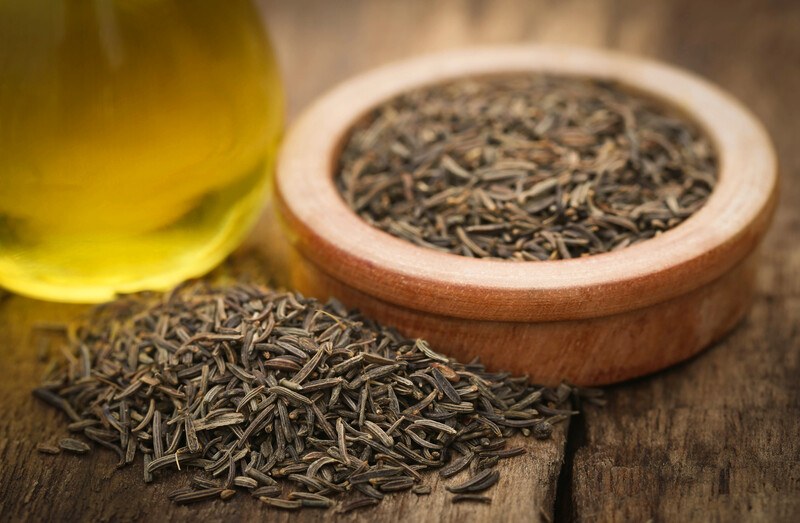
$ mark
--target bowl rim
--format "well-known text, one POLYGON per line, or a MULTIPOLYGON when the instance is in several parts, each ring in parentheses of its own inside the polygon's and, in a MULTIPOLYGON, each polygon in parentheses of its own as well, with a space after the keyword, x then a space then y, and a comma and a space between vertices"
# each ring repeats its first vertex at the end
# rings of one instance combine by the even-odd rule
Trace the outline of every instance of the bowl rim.
POLYGON ((769 225, 776 203, 777 163, 774 149, 764 128, 741 104, 719 88, 691 73, 657 62, 610 51, 569 46, 537 45, 468 48, 436 53, 384 66, 345 81, 312 104, 292 126, 280 151, 275 178, 277 205, 290 243, 324 274, 373 297, 412 309, 447 316, 490 321, 551 321, 598 317, 630 311, 676 297, 711 282, 735 266, 755 248, 769 225), (705 131, 715 145, 719 161, 718 183, 705 205, 684 222, 660 235, 617 251, 567 260, 524 262, 471 258, 420 247, 371 226, 348 207, 332 181, 339 153, 352 125, 380 103, 410 89, 461 77, 511 73, 518 71, 610 79, 665 102, 687 115, 705 131))

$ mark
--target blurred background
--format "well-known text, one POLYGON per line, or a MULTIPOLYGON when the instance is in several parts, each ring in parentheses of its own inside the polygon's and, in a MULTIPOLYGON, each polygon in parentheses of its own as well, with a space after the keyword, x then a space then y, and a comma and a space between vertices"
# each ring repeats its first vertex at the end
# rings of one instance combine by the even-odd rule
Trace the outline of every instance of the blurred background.
POLYGON ((372 67, 414 55, 468 45, 526 42, 565 43, 614 49, 664 60, 705 75, 733 92, 762 117, 773 115, 786 121, 796 116, 800 103, 795 95, 800 88, 800 3, 792 0, 774 1, 617 0, 342 0, 334 2, 323 0, 263 0, 259 3, 271 33, 287 87, 290 119, 315 96, 333 84, 372 67))

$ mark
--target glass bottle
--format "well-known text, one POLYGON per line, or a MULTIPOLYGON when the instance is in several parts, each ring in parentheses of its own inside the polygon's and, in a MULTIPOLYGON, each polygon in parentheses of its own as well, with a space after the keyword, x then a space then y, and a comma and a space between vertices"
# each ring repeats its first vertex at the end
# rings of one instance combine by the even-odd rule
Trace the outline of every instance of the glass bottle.
POLYGON ((93 302, 108 300, 118 293, 167 288, 187 278, 203 274, 222 260, 245 236, 261 209, 283 122, 283 101, 277 69, 258 12, 248 0, 0 0, 0 285, 25 295, 60 301, 93 302))

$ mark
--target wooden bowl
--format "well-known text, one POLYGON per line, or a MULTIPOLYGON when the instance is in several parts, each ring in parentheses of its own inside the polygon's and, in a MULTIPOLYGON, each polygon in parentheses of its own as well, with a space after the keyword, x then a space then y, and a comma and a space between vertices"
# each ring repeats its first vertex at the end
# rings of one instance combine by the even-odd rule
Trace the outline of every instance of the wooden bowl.
POLYGON ((564 380, 583 385, 607 384, 650 373, 690 357, 731 330, 747 311, 754 288, 756 248, 768 227, 776 202, 777 165, 771 142, 761 125, 733 98, 702 79, 663 64, 604 51, 550 46, 469 49, 438 54, 383 67, 343 83, 311 106, 294 125, 283 146, 276 177, 277 206, 294 253, 291 262, 291 283, 301 292, 322 298, 333 296, 409 336, 426 338, 435 349, 466 361, 478 356, 488 367, 529 375, 533 381, 551 385, 564 380), (707 132, 718 150, 719 182, 705 206, 682 224, 654 238, 619 251, 575 259, 540 262, 515 262, 469 258, 419 247, 366 224, 342 200, 332 180, 338 156, 352 125, 376 106, 406 90, 459 77, 513 72, 538 72, 610 79, 660 99, 684 112, 707 132))

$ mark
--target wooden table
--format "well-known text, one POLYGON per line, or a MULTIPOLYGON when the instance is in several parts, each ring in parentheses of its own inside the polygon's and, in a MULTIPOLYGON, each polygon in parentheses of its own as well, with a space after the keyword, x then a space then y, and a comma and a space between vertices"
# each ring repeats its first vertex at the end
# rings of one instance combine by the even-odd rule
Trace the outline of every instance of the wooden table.
MULTIPOLYGON (((572 521, 800 521, 800 147, 800 6, 797 2, 599 1, 543 1, 441 2, 433 0, 274 1, 262 5, 283 68, 291 118, 317 95, 342 79, 385 62, 423 52, 476 43, 559 42, 614 48, 668 61, 705 75, 737 96, 765 122, 775 141, 783 171, 781 203, 773 229, 765 243, 757 299, 746 321, 725 340, 693 360, 657 375, 609 388, 607 409, 590 409, 547 442, 525 441, 529 454, 508 462, 490 506, 450 505, 436 484, 432 496, 397 495, 370 510, 339 518, 344 521, 572 521)), ((32 324, 73 319, 84 307, 48 304, 8 294, 0 297, 0 361, 5 377, 0 383, 3 422, 0 426, 0 520, 83 520, 87 521, 291 519, 309 521, 322 517, 319 511, 291 515, 274 511, 246 496, 189 507, 173 506, 164 494, 186 480, 175 476, 146 487, 141 481, 141 465, 114 473, 114 457, 101 451, 87 458, 70 456, 48 457, 34 452, 35 443, 64 434, 60 415, 34 401, 29 392, 46 366, 32 324)), ((280 250, 271 239, 275 233, 269 209, 250 241, 231 258, 230 267, 264 278, 266 266, 280 275, 280 250)))

